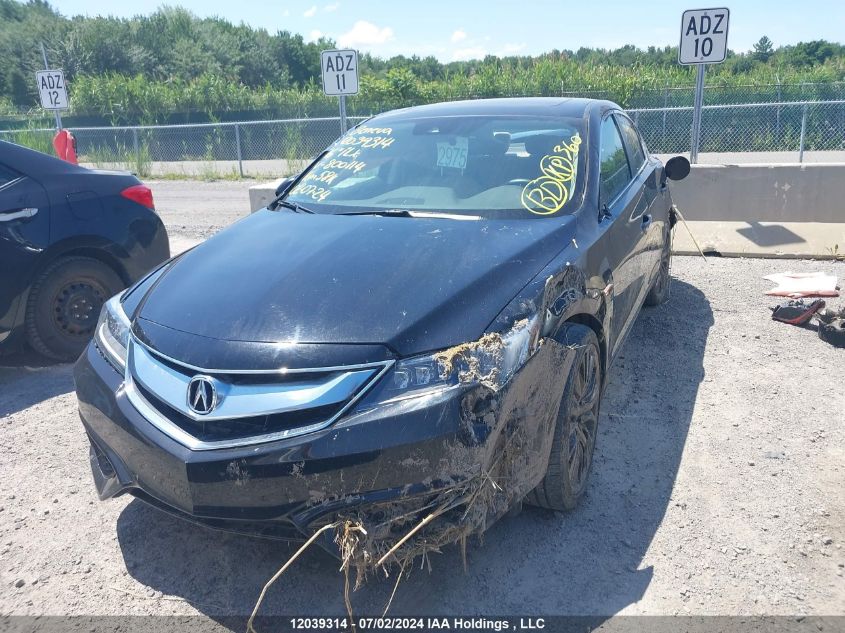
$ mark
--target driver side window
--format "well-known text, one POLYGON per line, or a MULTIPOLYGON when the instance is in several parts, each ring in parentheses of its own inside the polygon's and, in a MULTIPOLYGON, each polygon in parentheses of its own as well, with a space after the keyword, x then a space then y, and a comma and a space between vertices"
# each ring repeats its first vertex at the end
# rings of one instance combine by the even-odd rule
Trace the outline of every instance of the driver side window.
POLYGON ((617 113, 614 117, 626 143, 631 170, 634 174, 638 173, 642 166, 646 161, 642 140, 638 132, 631 121, 626 117, 617 113))
POLYGON ((601 123, 600 136, 600 181, 599 192, 600 198, 599 202, 601 206, 608 204, 622 191, 631 179, 631 175, 623 143, 613 117, 609 116, 601 123))

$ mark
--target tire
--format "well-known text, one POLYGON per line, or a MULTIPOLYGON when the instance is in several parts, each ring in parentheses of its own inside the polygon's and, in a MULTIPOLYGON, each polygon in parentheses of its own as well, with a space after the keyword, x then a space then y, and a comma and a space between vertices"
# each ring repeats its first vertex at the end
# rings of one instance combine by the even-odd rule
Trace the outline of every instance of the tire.
POLYGON ((663 248, 661 252, 660 268, 657 276, 644 300, 644 304, 648 306, 656 306, 661 304, 668 300, 670 293, 671 281, 670 277, 671 261, 671 232, 667 232, 663 248))
POLYGON ((71 256, 55 260, 38 276, 32 288, 27 306, 25 326, 29 344, 38 353, 53 360, 72 361, 79 356, 93 334, 103 303, 126 286, 111 268, 99 261, 88 257, 71 256))
POLYGON ((566 332, 564 344, 576 348, 576 356, 568 375, 555 426, 552 446, 547 471, 542 482, 527 496, 527 501, 533 505, 557 511, 573 510, 586 490, 596 440, 602 388, 602 374, 600 350, 596 335, 589 327, 573 323, 566 332))

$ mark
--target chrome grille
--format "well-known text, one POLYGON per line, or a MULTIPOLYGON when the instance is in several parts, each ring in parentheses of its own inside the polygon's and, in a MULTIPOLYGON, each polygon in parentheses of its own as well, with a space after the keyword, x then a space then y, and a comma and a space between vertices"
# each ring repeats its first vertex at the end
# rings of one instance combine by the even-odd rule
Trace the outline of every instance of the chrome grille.
POLYGON ((155 426, 178 442, 197 451, 246 445, 282 439, 322 429, 336 420, 364 394, 389 367, 392 361, 353 366, 265 371, 253 371, 197 368, 159 354, 133 338, 129 343, 125 386, 127 397, 140 413, 155 426), (188 385, 197 374, 205 376, 213 381, 217 394, 217 406, 207 414, 198 414, 188 406, 188 385))

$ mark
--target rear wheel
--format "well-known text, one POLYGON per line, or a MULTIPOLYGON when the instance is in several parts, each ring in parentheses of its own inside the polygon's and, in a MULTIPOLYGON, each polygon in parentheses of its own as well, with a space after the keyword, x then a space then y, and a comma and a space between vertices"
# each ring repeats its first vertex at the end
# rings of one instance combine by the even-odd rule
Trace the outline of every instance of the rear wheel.
POLYGON ((66 257, 51 263, 37 278, 32 288, 27 307, 26 326, 29 343, 35 351, 51 359, 69 361, 78 357, 93 334, 103 303, 124 287, 122 280, 113 270, 98 260, 86 257, 66 257))
POLYGON ((669 299, 671 282, 670 278, 671 260, 671 232, 667 232, 663 248, 661 252, 660 267, 652 286, 645 298, 644 303, 648 306, 657 306, 669 299))
POLYGON ((567 331, 564 344, 575 349, 576 357, 573 363, 565 386, 555 427, 552 447, 546 474, 543 480, 527 497, 529 504, 560 511, 573 509, 585 492, 592 461, 597 431, 601 395, 602 371, 597 336, 588 326, 572 324, 567 331))

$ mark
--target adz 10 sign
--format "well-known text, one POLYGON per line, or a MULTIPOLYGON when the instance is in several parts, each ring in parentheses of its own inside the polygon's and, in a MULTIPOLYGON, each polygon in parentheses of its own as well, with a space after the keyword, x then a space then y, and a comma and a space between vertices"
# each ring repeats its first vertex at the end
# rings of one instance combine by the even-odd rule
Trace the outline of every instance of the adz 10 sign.
POLYGON ((42 107, 48 110, 59 110, 68 109, 68 97, 63 72, 62 70, 44 70, 36 72, 36 78, 42 107))
POLYGON ((326 50, 321 52, 321 65, 324 94, 331 96, 353 95, 358 93, 358 61, 357 50, 326 50))
POLYGON ((726 59, 729 16, 729 10, 725 8, 710 8, 684 11, 682 17, 681 32, 678 62, 683 65, 721 63, 726 59))

